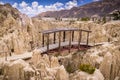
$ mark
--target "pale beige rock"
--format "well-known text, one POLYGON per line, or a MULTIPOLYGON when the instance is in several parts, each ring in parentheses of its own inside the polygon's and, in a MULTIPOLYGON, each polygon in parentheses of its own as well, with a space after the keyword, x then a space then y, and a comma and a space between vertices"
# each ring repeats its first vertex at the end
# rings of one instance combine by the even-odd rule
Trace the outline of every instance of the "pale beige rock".
POLYGON ((24 70, 24 76, 25 80, 29 80, 33 77, 35 77, 35 72, 30 66, 26 66, 23 70, 24 70))
POLYGON ((32 63, 36 66, 42 57, 41 58, 41 54, 40 51, 35 49, 33 52, 32 58, 31 59, 32 63))
POLYGON ((96 69, 94 73, 92 74, 90 74, 83 72, 82 71, 71 74, 70 80, 104 80, 104 78, 102 74, 99 70, 96 69))
POLYGON ((15 61, 6 65, 4 68, 4 75, 8 76, 8 80, 17 80, 21 79, 24 80, 24 73, 23 69, 24 67, 29 66, 25 61, 21 60, 16 60, 18 61, 15 61))
POLYGON ((60 66, 57 71, 56 76, 56 80, 69 80, 69 76, 64 67, 65 66, 60 66))
POLYGON ((50 67, 52 68, 60 66, 58 61, 57 57, 52 56, 50 60, 50 67))
POLYGON ((107 52, 107 53, 104 57, 103 61, 100 66, 100 70, 103 75, 104 75, 105 79, 105 80, 109 80, 111 75, 111 67, 112 61, 113 57, 112 59, 112 54, 109 52, 107 52))

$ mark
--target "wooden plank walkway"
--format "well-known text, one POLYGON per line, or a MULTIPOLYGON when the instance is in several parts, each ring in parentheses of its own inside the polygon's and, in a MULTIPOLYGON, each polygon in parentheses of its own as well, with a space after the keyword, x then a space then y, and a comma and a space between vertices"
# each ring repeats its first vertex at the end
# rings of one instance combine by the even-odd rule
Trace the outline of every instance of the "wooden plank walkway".
MULTIPOLYGON (((32 52, 26 52, 26 53, 18 55, 7 56, 7 61, 11 61, 21 59, 24 59, 22 60, 30 58, 32 57, 32 52)), ((0 57, 0 63, 2 61, 6 61, 6 57, 2 57, 1 59, 0 57)))
MULTIPOLYGON (((53 50, 59 48, 59 43, 55 43, 57 44, 49 44, 49 50, 53 50)), ((42 53, 48 52, 47 51, 47 46, 45 46, 40 48, 39 47, 39 51, 42 53)), ((61 47, 69 46, 69 41, 65 41, 67 42, 61 42, 61 47)), ((77 40, 76 42, 71 42, 71 46, 74 45, 78 45, 78 44, 77 40)), ((80 45, 86 45, 86 43, 80 43, 80 45)), ((87 45, 92 46, 94 45, 89 43, 89 44, 87 45)))
MULTIPOLYGON (((26 52, 26 53, 18 55, 7 56, 7 58, 8 61, 11 61, 21 59, 25 59, 32 58, 32 52, 26 52)), ((49 50, 51 50, 55 49, 59 47, 59 43, 55 43, 57 44, 50 44, 49 46, 49 50)), ((47 52, 47 46, 43 47, 36 49, 41 52, 39 53, 43 53, 47 52)), ((67 46, 69 45, 69 41, 65 41, 67 42, 61 42, 61 45, 62 47, 67 46)), ((102 45, 104 43, 97 43, 94 45, 89 43, 89 47, 90 46, 102 45)), ((5 57, 1 57, 3 58, 0 58, 0 61, 5 61, 6 58, 5 57)), ((72 42, 71 45, 78 45, 78 42, 72 42)), ((86 45, 86 43, 80 43, 80 45, 86 45)))

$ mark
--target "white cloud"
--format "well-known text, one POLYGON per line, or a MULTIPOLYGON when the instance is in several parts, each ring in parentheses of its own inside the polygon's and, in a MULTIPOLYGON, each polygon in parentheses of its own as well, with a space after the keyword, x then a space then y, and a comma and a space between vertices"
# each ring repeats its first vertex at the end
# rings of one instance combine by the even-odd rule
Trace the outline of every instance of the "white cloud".
POLYGON ((0 3, 0 4, 4 4, 1 0, 0 3))
POLYGON ((65 8, 67 9, 71 9, 72 7, 76 7, 77 5, 77 0, 72 0, 74 1, 70 1, 65 4, 65 8))
POLYGON ((92 0, 95 1, 101 1, 99 0, 92 0))
POLYGON ((46 11, 43 6, 44 5, 39 5, 38 8, 38 12, 45 12, 46 11))
POLYGON ((18 4, 19 3, 14 3, 12 6, 15 8, 17 8, 18 4))
POLYGON ((63 5, 65 4, 58 2, 54 3, 55 4, 45 6, 44 9, 47 11, 57 11, 63 9, 63 5))
POLYGON ((23 2, 18 5, 22 8, 24 8, 28 6, 28 5, 25 1, 21 1, 23 2))
POLYGON ((29 12, 33 10, 32 8, 28 6, 27 8, 26 6, 26 10, 29 12))
POLYGON ((64 4, 59 2, 53 3, 55 4, 48 5, 42 6, 44 5, 38 5, 40 4, 36 1, 32 2, 31 5, 27 3, 24 1, 22 1, 19 5, 18 3, 14 3, 12 6, 19 9, 19 11, 21 11, 23 13, 27 14, 29 16, 34 16, 42 12, 51 11, 56 11, 60 10, 69 9, 73 7, 77 6, 77 0, 72 0, 74 1, 70 1, 64 4))
POLYGON ((32 1, 32 6, 33 8, 37 8, 38 6, 38 2, 34 1, 33 3, 32 1))
POLYGON ((45 10, 48 11, 55 11, 57 9, 56 6, 50 5, 49 6, 45 6, 45 10))
POLYGON ((60 7, 64 5, 63 3, 57 2, 52 6, 60 7))

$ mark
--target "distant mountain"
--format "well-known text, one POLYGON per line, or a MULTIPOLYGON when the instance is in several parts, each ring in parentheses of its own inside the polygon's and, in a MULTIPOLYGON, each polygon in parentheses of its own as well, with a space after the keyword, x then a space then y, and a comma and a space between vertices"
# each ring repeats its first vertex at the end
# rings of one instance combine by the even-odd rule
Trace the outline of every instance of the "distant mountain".
POLYGON ((100 1, 89 3, 85 5, 78 7, 73 7, 72 9, 68 10, 54 11, 52 11, 44 12, 34 17, 40 18, 41 17, 78 17, 76 18, 85 17, 90 17, 96 15, 100 16, 104 16, 110 13, 115 10, 120 10, 120 0, 102 0, 100 1))

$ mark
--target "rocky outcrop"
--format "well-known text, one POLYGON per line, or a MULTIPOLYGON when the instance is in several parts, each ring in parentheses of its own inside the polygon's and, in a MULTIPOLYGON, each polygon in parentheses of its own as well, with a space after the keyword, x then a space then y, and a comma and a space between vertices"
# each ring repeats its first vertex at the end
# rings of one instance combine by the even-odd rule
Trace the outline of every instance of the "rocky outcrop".
MULTIPOLYGON (((46 80, 44 79, 51 80, 69 80, 69 76, 64 67, 65 66, 60 65, 62 66, 59 65, 58 60, 57 58, 52 56, 50 60, 50 57, 46 55, 42 56, 44 57, 39 58, 39 62, 36 66, 30 63, 30 64, 20 59, 21 60, 17 60, 12 62, 4 62, 0 63, 0 70, 4 70, 3 71, 2 73, 3 77, 2 77, 3 79, 1 80, 37 80, 35 79, 40 80, 46 80)), ((1 77, 1 74, 0 75, 1 77)), ((1 71, 0 72, 1 73, 1 71)))
POLYGON ((91 75, 87 73, 80 71, 81 72, 76 72, 72 74, 71 74, 70 78, 71 76, 70 80, 104 80, 104 78, 102 74, 99 70, 96 69, 94 73, 91 75))
POLYGON ((104 57, 104 59, 100 66, 100 70, 103 74, 105 78, 105 80, 110 80, 111 72, 111 67, 112 61, 112 57, 111 53, 108 52, 104 57))
POLYGON ((5 64, 4 65, 3 69, 2 67, 4 76, 3 78, 5 78, 2 80, 6 79, 4 80, 20 80, 18 79, 24 80, 28 80, 28 78, 32 77, 35 73, 33 69, 31 68, 29 64, 22 60, 17 60, 13 62, 8 62, 5 64), (31 75, 30 77, 29 75, 30 73, 31 75), (29 70, 29 74, 28 73, 29 70))
POLYGON ((120 41, 120 22, 118 21, 112 21, 103 25, 104 29, 105 30, 107 34, 105 35, 108 37, 108 41, 120 41))

